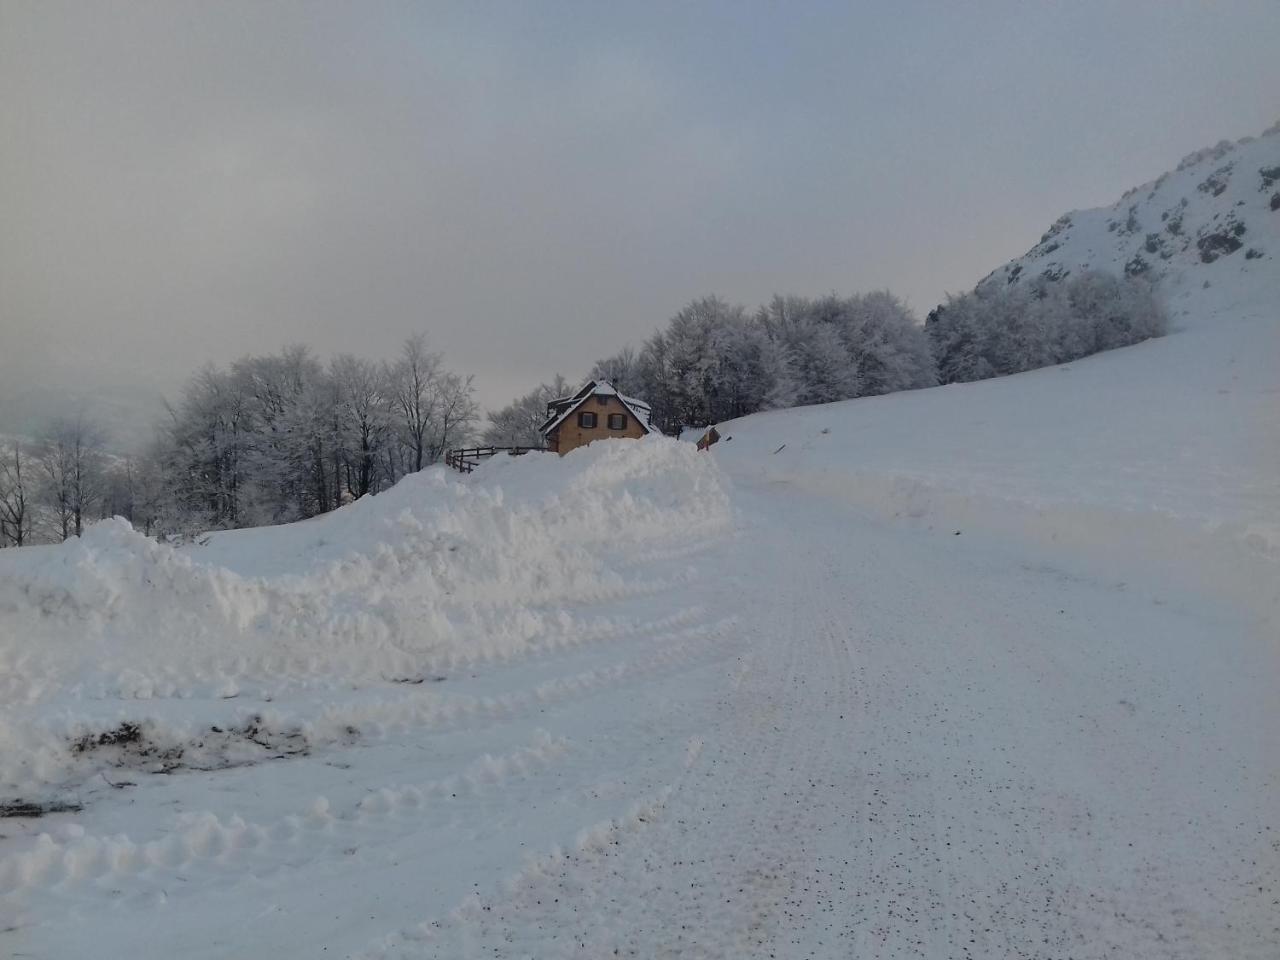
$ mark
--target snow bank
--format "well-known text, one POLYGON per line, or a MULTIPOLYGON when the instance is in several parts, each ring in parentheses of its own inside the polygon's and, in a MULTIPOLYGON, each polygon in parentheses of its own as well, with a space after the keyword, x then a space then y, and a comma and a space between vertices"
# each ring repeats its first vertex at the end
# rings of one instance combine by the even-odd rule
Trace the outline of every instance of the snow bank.
POLYGON ((285 527, 214 535, 206 545, 177 549, 145 537, 118 518, 92 526, 83 537, 54 548, 6 552, 0 559, 0 700, 7 705, 62 699, 268 696, 289 689, 419 677, 462 661, 508 657, 531 649, 568 643, 582 630, 567 606, 662 588, 628 578, 622 552, 637 545, 685 542, 716 535, 731 522, 727 493, 714 462, 678 442, 655 440, 599 443, 564 458, 541 454, 496 460, 464 479, 437 468, 408 478, 381 496, 368 498, 325 517, 285 527))

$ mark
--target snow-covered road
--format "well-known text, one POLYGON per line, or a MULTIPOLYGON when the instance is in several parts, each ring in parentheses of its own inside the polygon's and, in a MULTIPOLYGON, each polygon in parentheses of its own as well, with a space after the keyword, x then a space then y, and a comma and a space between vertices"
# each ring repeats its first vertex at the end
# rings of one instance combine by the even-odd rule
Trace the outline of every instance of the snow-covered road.
MULTIPOLYGON (((0 951, 16 957, 707 957, 1275 957, 1280 938, 1280 717, 1275 640, 1238 605, 1137 578, 1110 581, 1028 542, 863 514, 840 499, 744 478, 733 492, 736 528, 636 554, 627 572, 635 582, 667 583, 660 590, 601 600, 578 613, 596 627, 570 645, 460 667, 440 680, 327 692, 324 709, 359 718, 360 735, 300 756, 205 772, 127 776, 137 786, 84 785, 82 813, 0 822, 0 951)), ((304 714, 314 699, 301 694, 270 709, 304 714)))
POLYGON ((722 591, 712 605, 734 608, 739 640, 726 648, 721 683, 701 690, 696 700, 671 702, 672 723, 698 716, 696 756, 644 822, 630 822, 582 851, 529 872, 514 889, 484 894, 420 946, 398 940, 387 955, 436 956, 866 957, 1272 957, 1280 936, 1276 902, 1280 844, 1274 744, 1261 734, 1239 738, 1250 723, 1277 719, 1270 678, 1253 668, 1275 667, 1259 636, 1142 586, 1093 581, 953 530, 905 533, 843 512, 838 506, 773 489, 742 498, 758 542, 730 551, 743 559, 726 581, 753 588, 722 591))

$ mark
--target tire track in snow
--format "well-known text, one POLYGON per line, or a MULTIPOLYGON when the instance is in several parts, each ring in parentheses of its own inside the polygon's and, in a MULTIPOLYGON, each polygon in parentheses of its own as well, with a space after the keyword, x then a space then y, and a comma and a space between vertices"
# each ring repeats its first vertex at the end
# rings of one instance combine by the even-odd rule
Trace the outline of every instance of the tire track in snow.
MULTIPOLYGON (((396 958, 493 956, 598 957, 609 955, 718 958, 789 953, 782 925, 798 891, 817 881, 796 859, 796 847, 815 842, 806 822, 807 796, 829 780, 837 726, 809 724, 804 704, 817 694, 837 704, 847 701, 852 674, 847 646, 838 642, 828 623, 815 630, 812 616, 800 602, 787 605, 781 630, 766 626, 766 656, 745 653, 730 676, 720 726, 705 736, 697 763, 672 789, 645 828, 619 833, 595 849, 558 857, 527 872, 514 887, 498 890, 422 926, 417 934, 385 942, 369 956, 396 958), (820 694, 811 685, 819 679, 829 681, 820 694), (807 636, 817 638, 812 651, 807 636)), ((792 581, 808 574, 803 566, 790 567, 792 581)), ((800 598, 793 582, 782 593, 800 598)))
POLYGON ((421 728, 442 731, 464 728, 473 730, 489 724, 510 722, 526 715, 598 694, 623 685, 683 672, 699 664, 713 663, 722 657, 725 647, 732 643, 733 618, 686 630, 657 642, 633 656, 604 666, 544 681, 531 688, 487 696, 456 695, 443 702, 422 702, 380 703, 353 707, 339 706, 326 710, 318 722, 334 730, 352 725, 374 737, 421 728))
POLYGON ((60 840, 45 832, 39 835, 30 849, 0 859, 0 899, 36 889, 56 888, 61 894, 87 882, 114 887, 127 879, 130 896, 146 895, 171 882, 176 871, 195 868, 230 873, 274 871, 287 864, 288 870, 361 842, 372 832, 388 833, 406 829, 409 821, 432 817, 445 821, 452 813, 453 801, 467 801, 504 788, 508 781, 536 777, 564 758, 573 747, 568 740, 537 731, 530 745, 501 756, 484 754, 467 763, 459 773, 424 783, 374 788, 347 811, 334 812, 325 796, 315 797, 306 809, 266 824, 246 822, 237 815, 223 818, 209 812, 186 816, 178 828, 140 844, 123 835, 97 837, 71 825, 60 840), (306 861, 290 860, 300 847, 307 850, 306 861))
MULTIPOLYGON (((419 729, 436 732, 489 726, 589 696, 631 680, 676 671, 716 658, 731 630, 733 618, 707 622, 698 607, 599 639, 596 649, 635 649, 634 655, 597 668, 568 675, 557 675, 556 663, 570 662, 583 651, 579 645, 560 646, 530 657, 489 665, 502 672, 528 671, 534 664, 552 677, 531 687, 484 696, 448 693, 412 685, 393 698, 348 697, 312 716, 274 702, 255 709, 229 701, 235 712, 225 715, 215 707, 204 727, 172 727, 145 711, 114 714, 104 725, 60 716, 6 732, 14 742, 4 761, 4 770, 42 769, 40 788, 77 782, 119 766, 110 757, 76 756, 70 749, 70 742, 117 727, 125 721, 146 725, 148 736, 165 746, 191 750, 189 768, 232 766, 213 757, 206 764, 195 745, 210 739, 209 725, 228 730, 251 721, 270 735, 299 738, 310 750, 352 746, 419 729)), ((12 780, 15 794, 31 788, 30 784, 18 782, 16 773, 9 773, 0 783, 12 780)), ((268 754, 250 762, 272 762, 279 757, 268 754)), ((469 686, 465 680, 453 684, 451 689, 469 686)))

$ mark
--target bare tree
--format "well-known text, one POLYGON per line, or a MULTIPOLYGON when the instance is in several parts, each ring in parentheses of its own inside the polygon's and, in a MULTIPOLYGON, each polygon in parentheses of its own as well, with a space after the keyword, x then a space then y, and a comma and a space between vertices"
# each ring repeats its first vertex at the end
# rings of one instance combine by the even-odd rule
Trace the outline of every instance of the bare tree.
POLYGON ((470 435, 474 424, 479 418, 479 408, 474 398, 473 377, 447 373, 437 379, 435 393, 436 415, 434 423, 434 435, 430 450, 430 462, 434 463, 444 455, 445 451, 466 441, 470 435))
POLYGON ((139 474, 137 462, 131 457, 126 457, 113 465, 105 471, 103 493, 101 503, 103 517, 114 516, 122 517, 132 524, 137 523, 139 492, 139 474))
POLYGON ((639 394, 643 389, 639 359, 635 349, 629 345, 616 354, 596 362, 589 374, 589 380, 608 380, 621 394, 639 394))
POLYGON ((375 468, 380 458, 386 440, 390 409, 387 399, 387 385, 383 368, 374 363, 345 353, 333 359, 330 370, 337 390, 345 455, 345 483, 349 494, 356 499, 376 490, 378 473, 375 468))
POLYGON ((207 365, 189 381, 178 406, 169 408, 170 419, 164 439, 171 474, 170 482, 176 501, 197 526, 234 527, 241 525, 243 490, 246 485, 249 462, 249 397, 244 393, 245 379, 231 376, 207 365))
POLYGON ((544 442, 539 428, 547 420, 547 408, 550 401, 564 397, 571 392, 570 386, 562 375, 557 374, 552 383, 540 385, 529 393, 516 399, 505 407, 487 413, 491 425, 483 432, 483 443, 505 446, 539 446, 544 442))
POLYGON ((73 419, 57 419, 47 428, 42 438, 38 458, 43 476, 43 501, 52 512, 62 540, 82 534, 85 517, 103 494, 104 474, 102 450, 104 439, 101 429, 82 415, 78 415, 73 419))
POLYGON ((30 533, 31 515, 28 506, 28 482, 23 473, 23 457, 20 445, 16 441, 0 462, 0 545, 7 543, 20 547, 26 543, 30 533))
POLYGON ((441 377, 442 354, 427 351, 425 336, 416 333, 404 342, 401 359, 387 371, 392 401, 404 442, 409 449, 411 472, 418 472, 425 466, 430 453, 429 432, 442 396, 438 386, 441 377))

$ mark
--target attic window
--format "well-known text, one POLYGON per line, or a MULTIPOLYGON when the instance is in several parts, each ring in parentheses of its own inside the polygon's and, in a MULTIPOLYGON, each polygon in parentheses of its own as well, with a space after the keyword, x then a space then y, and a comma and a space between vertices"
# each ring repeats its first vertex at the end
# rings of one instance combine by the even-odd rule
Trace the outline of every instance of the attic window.
POLYGON ((595 428, 597 424, 597 414, 592 411, 579 412, 578 419, 578 423, 579 427, 587 429, 595 428))
POLYGON ((626 429, 627 419, 625 414, 615 413, 608 416, 608 429, 616 431, 620 431, 626 429))
POLYGON ((597 405, 603 406, 607 404, 608 400, 608 397, 603 395, 598 395, 596 398, 597 405))

